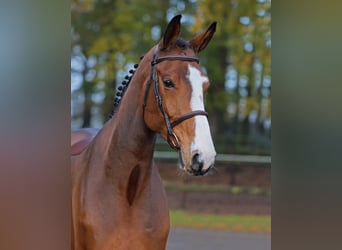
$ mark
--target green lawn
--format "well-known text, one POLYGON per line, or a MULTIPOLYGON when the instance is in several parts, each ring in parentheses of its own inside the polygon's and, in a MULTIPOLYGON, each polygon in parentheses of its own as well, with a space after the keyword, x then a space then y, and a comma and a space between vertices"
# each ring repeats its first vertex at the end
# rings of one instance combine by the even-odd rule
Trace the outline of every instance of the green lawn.
POLYGON ((233 194, 244 194, 259 195, 263 195, 270 196, 271 192, 270 188, 252 187, 229 186, 221 185, 195 184, 182 184, 178 183, 164 182, 164 187, 165 185, 166 190, 174 191, 191 192, 215 192, 233 194))
POLYGON ((220 230, 239 232, 268 233, 272 232, 271 231, 271 216, 240 215, 222 215, 204 214, 181 211, 182 210, 170 210, 171 224, 172 227, 179 227, 199 229, 220 230))

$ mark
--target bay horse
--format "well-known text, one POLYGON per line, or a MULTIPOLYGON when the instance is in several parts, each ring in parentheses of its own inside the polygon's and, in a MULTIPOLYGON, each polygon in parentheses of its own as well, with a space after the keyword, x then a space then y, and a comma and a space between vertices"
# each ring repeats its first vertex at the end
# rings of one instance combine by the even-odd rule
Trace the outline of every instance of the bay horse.
POLYGON ((177 15, 169 22, 160 42, 147 52, 124 87, 115 102, 118 107, 112 118, 107 121, 101 129, 82 129, 71 133, 72 225, 72 250, 165 250, 170 226, 167 199, 161 178, 153 159, 154 148, 157 134, 161 135, 173 149, 179 151, 180 167, 192 175, 205 175, 214 164, 216 152, 212 140, 206 113, 204 109, 204 98, 209 85, 208 77, 201 69, 197 55, 207 46, 216 30, 216 22, 212 23, 208 29, 187 42, 179 37, 181 15, 177 15))

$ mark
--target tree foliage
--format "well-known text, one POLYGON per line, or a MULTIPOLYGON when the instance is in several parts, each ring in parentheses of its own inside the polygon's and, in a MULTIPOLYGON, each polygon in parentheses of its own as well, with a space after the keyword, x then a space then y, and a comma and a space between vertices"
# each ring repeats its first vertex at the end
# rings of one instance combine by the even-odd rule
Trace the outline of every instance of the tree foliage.
MULTIPOLYGON (((210 49, 205 52, 206 62, 211 62, 206 64, 211 80, 215 87, 211 89, 208 95, 208 107, 210 114, 214 114, 216 128, 214 141, 219 142, 222 146, 221 150, 225 152, 230 145, 241 145, 239 150, 231 148, 227 150, 250 153, 255 148, 260 148, 260 141, 264 140, 265 151, 269 150, 270 142, 269 137, 270 131, 269 127, 271 114, 270 77, 271 46, 270 27, 270 0, 234 0, 228 1, 200 0, 195 18, 194 31, 206 24, 209 20, 216 19, 219 24, 216 36, 210 49)), ((262 150, 254 150, 255 153, 262 153, 262 150)))
POLYGON ((208 73, 212 84, 206 99, 206 107, 209 112, 213 135, 219 152, 250 153, 267 153, 269 149, 269 128, 271 113, 270 107, 271 99, 270 93, 271 79, 270 63, 271 59, 270 18, 270 0, 234 0, 226 1, 204 0, 186 0, 180 1, 174 0, 152 1, 132 0, 123 1, 113 0, 72 0, 71 4, 72 70, 72 105, 73 127, 97 126, 106 119, 111 110, 116 82, 121 81, 122 73, 126 71, 128 66, 139 61, 139 57, 145 53, 151 46, 158 42, 167 23, 175 15, 181 13, 183 17, 182 22, 183 27, 181 35, 187 39, 204 29, 214 20, 218 22, 217 31, 210 45, 200 54, 201 64, 208 73), (96 121, 101 121, 96 124, 91 122, 96 121))

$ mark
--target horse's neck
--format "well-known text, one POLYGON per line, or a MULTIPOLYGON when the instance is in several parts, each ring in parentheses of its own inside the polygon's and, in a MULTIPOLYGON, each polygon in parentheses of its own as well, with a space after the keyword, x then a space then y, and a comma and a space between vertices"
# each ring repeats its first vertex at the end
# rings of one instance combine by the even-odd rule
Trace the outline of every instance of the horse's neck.
POLYGON ((102 166, 101 175, 101 179, 105 179, 110 185, 116 184, 117 188, 123 188, 119 192, 127 193, 128 196, 135 196, 129 189, 132 185, 138 188, 144 185, 140 182, 150 182, 151 170, 155 140, 155 134, 147 128, 144 122, 142 110, 142 97, 143 93, 142 89, 142 83, 132 81, 121 102, 120 107, 112 119, 107 122, 101 131, 93 146, 93 150, 97 151, 94 157, 93 161, 101 161, 98 165, 102 166))
POLYGON ((143 96, 142 83, 134 80, 140 78, 136 76, 132 81, 129 86, 117 112, 109 123, 109 129, 112 136, 109 147, 109 154, 113 155, 117 155, 121 158, 125 156, 136 159, 140 161, 147 158, 152 159, 155 139, 155 133, 148 129, 145 124, 143 116, 142 105, 143 96))

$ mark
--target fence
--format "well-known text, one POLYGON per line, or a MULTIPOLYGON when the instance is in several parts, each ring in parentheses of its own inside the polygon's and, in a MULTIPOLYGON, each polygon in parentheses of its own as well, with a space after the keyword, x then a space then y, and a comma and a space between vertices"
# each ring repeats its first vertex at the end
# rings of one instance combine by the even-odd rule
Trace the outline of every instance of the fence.
MULTIPOLYGON (((248 163, 271 164, 271 156, 267 156, 247 155, 243 155, 223 154, 218 154, 216 157, 216 162, 225 163, 248 163)), ((155 151, 154 154, 154 158, 157 160, 177 160, 178 158, 178 153, 174 152, 166 151, 155 151)))
POLYGON ((196 177, 186 174, 177 168, 178 152, 162 151, 156 151, 154 157, 165 185, 171 209, 180 209, 200 212, 217 213, 256 214, 270 214, 271 159, 271 156, 239 155, 235 155, 217 154, 215 166, 216 173, 203 177, 196 177))

